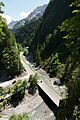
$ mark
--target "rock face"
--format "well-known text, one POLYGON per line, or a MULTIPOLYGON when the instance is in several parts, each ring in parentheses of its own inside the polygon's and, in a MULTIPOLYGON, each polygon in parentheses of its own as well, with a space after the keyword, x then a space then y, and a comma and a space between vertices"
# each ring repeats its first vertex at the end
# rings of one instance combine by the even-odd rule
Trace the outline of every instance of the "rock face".
POLYGON ((9 23, 8 26, 9 29, 13 29, 13 27, 16 23, 17 24, 18 21, 13 21, 9 23))
POLYGON ((31 22, 39 19, 43 14, 44 13, 47 6, 46 4, 42 6, 39 6, 31 12, 28 16, 29 17, 25 17, 27 18, 21 20, 17 22, 18 23, 14 25, 13 29, 17 29, 25 25, 25 24, 29 24, 31 22))
POLYGON ((39 16, 40 18, 43 14, 47 6, 46 4, 42 6, 39 6, 31 12, 27 18, 26 19, 26 20, 31 21, 33 18, 38 19, 39 19, 39 16))

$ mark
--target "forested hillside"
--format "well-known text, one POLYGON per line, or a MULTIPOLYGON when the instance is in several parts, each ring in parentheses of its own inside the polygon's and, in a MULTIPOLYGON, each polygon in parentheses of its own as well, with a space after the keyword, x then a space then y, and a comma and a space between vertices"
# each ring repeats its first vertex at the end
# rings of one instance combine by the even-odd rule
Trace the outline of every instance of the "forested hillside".
POLYGON ((35 37, 31 46, 32 52, 34 49, 35 60, 38 65, 40 65, 45 68, 45 70, 51 74, 51 75, 56 76, 57 69, 58 67, 62 67, 63 70, 64 68, 64 62, 65 62, 68 55, 69 50, 65 47, 65 39, 64 41, 63 37, 65 34, 65 32, 62 32, 61 34, 60 30, 59 26, 60 26, 62 22, 71 16, 72 16, 72 8, 69 7, 70 1, 60 0, 62 1, 56 0, 51 0, 43 16, 43 21, 40 26, 36 33, 35 37), (63 63, 62 65, 60 64, 63 63))
MULTIPOLYGON (((0 14, 0 75, 7 74, 8 77, 9 75, 9 78, 14 77, 14 76, 19 74, 21 73, 23 69, 22 65, 20 61, 20 57, 19 54, 20 54, 18 49, 16 41, 14 36, 9 30, 6 23, 6 21, 0 14)), ((0 4, 0 13, 3 13, 2 9, 1 9, 4 5, 1 1, 0 4)))
POLYGON ((32 11, 28 16, 29 17, 25 17, 27 18, 21 20, 16 23, 18 24, 15 24, 12 30, 16 38, 17 42, 22 44, 24 46, 30 46, 30 45, 32 42, 35 35, 35 33, 39 26, 42 20, 43 13, 44 13, 47 6, 47 4, 42 5, 44 6, 39 6, 32 11))
POLYGON ((23 26, 15 30, 15 29, 12 30, 18 43, 22 44, 24 46, 30 46, 30 44, 31 44, 33 39, 35 35, 35 33, 40 24, 42 20, 42 17, 37 20, 31 21, 30 23, 26 24, 23 26))
POLYGON ((15 30, 20 28, 21 27, 26 26, 24 25, 29 24, 33 21, 34 21, 38 20, 42 15, 43 17, 43 13, 44 13, 47 6, 47 4, 42 5, 44 6, 39 6, 32 11, 27 17, 17 22, 18 23, 14 25, 13 29, 15 30))
POLYGON ((61 31, 65 31, 67 32, 66 36, 64 36, 66 43, 66 47, 69 49, 70 53, 69 52, 68 56, 65 66, 65 70, 64 74, 62 78, 65 82, 67 86, 67 89, 68 95, 61 105, 60 108, 58 119, 59 120, 65 120, 63 119, 72 120, 79 120, 80 118, 80 0, 76 0, 69 6, 74 6, 74 9, 72 13, 74 13, 74 16, 68 19, 62 23, 61 28, 60 26, 61 31))
POLYGON ((57 118, 59 120, 79 120, 80 118, 80 86, 79 88, 80 84, 80 0, 51 0, 43 16, 43 20, 39 28, 36 33, 35 37, 31 46, 30 50, 34 51, 34 58, 37 64, 44 68, 52 77, 55 76, 57 76, 63 82, 64 82, 67 87, 67 90, 68 94, 65 99, 61 102, 57 118))

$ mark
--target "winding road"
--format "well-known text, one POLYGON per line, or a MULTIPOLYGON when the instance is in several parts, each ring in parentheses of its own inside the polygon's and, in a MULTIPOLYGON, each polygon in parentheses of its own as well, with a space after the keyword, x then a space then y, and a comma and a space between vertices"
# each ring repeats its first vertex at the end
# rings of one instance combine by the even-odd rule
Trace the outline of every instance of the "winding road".
MULTIPOLYGON (((40 77, 40 81, 38 82, 39 86, 40 84, 43 89, 44 89, 45 86, 45 91, 47 88, 47 92, 49 87, 50 90, 50 86, 46 85, 44 86, 45 82, 43 81, 46 79, 48 79, 48 82, 50 78, 49 77, 44 70, 40 69, 42 70, 38 70, 34 67, 32 67, 31 63, 29 63, 23 55, 23 53, 22 51, 20 55, 21 63, 22 63, 24 68, 25 68, 27 74, 26 74, 22 76, 21 75, 18 77, 13 79, 0 84, 0 87, 5 87, 3 88, 7 87, 11 87, 12 85, 12 83, 15 79, 16 81, 22 79, 20 80, 28 79, 31 74, 35 75, 33 74, 37 73, 38 73, 38 74, 40 77), (42 81, 42 83, 39 82, 42 81)), ((43 103, 44 103, 42 98, 37 94, 36 96, 32 96, 28 97, 28 95, 25 100, 26 101, 24 101, 15 108, 13 108, 7 109, 2 112, 3 116, 3 118, 9 118, 13 113, 16 114, 14 113, 18 114, 26 112, 36 111, 34 109, 36 108, 43 103)), ((58 93, 54 92, 55 95, 53 95, 53 93, 52 88, 50 92, 49 90, 50 93, 49 94, 54 97, 55 97, 55 102, 57 98, 56 99, 56 94, 58 93)), ((52 114, 53 114, 51 110, 47 107, 47 110, 50 111, 49 117, 51 113, 52 114)), ((44 120, 46 120, 46 116, 44 116, 44 120)), ((59 105, 59 101, 58 100, 57 105, 59 105)), ((0 119, 1 120, 6 120, 4 119, 0 119)), ((42 112, 41 114, 43 114, 42 112)), ((45 111, 44 112, 45 114, 45 111)))
MULTIPOLYGON (((28 74, 22 77, 19 77, 15 79, 8 81, 0 84, 0 87, 10 87, 14 84, 11 83, 15 80, 17 80, 15 81, 22 79, 20 80, 28 79, 31 74, 34 75, 35 73, 37 73, 30 68, 30 64, 26 59, 24 55, 23 57, 23 52, 20 53, 20 58, 21 62, 23 65, 23 66, 25 69, 27 73, 28 74)), ((60 95, 57 94, 56 91, 51 88, 41 77, 40 78, 38 82, 39 87, 45 92, 54 103, 58 106, 59 106, 59 103, 62 98, 61 99, 60 95)), ((40 74, 38 75, 40 76, 40 74)))
POLYGON ((0 87, 6 88, 7 86, 7 88, 12 86, 14 84, 11 84, 15 81, 19 80, 23 80, 28 79, 31 74, 35 75, 34 74, 36 73, 32 71, 29 66, 29 62, 27 61, 26 60, 24 56, 23 57, 23 52, 20 53, 20 57, 21 63, 22 63, 24 68, 25 68, 26 72, 25 71, 26 74, 22 77, 19 76, 11 80, 1 83, 0 82, 0 87))

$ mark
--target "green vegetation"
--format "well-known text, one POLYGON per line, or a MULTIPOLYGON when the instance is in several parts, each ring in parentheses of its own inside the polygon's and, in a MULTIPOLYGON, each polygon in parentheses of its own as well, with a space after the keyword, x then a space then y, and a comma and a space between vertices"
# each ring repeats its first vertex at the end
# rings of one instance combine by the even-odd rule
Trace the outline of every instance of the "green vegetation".
POLYGON ((22 45, 18 43, 17 45, 20 52, 24 51, 23 50, 23 49, 22 45))
POLYGON ((35 35, 34 39, 30 47, 34 55, 34 59, 37 64, 38 65, 45 69, 52 77, 56 76, 67 86, 67 90, 68 94, 67 96, 60 106, 59 111, 57 118, 59 120, 66 120, 64 119, 71 120, 78 120, 80 116, 80 86, 79 88, 80 84, 80 0, 69 0, 71 1, 65 0, 51 0, 43 16, 43 20, 35 35))
POLYGON ((39 78, 37 74, 33 75, 35 76, 31 75, 30 74, 29 80, 30 84, 29 89, 29 93, 34 94, 36 92, 37 86, 37 82, 38 78, 39 78))
MULTIPOLYGON (((50 75, 52 77, 56 76, 57 77, 67 86, 67 92, 68 94, 64 100, 62 100, 59 109, 57 116, 57 120, 66 120, 64 119, 71 120, 79 120, 80 114, 80 0, 50 0, 50 2, 45 12, 41 21, 36 21, 24 26, 18 31, 17 31, 15 35, 18 41, 24 45, 28 46, 29 44, 31 52, 33 52, 34 56, 34 60, 37 64, 38 65, 46 70, 50 75), (26 31, 26 29, 28 30, 30 31, 26 31), (24 38, 24 42, 22 41, 24 38)), ((0 16, 0 64, 1 70, 6 70, 7 74, 12 76, 22 72, 22 67, 19 60, 19 54, 18 47, 21 51, 21 47, 19 44, 17 48, 17 45, 15 39, 13 35, 8 29, 4 19, 0 16)), ((8 91, 12 93, 11 101, 17 100, 21 98, 23 98, 25 91, 26 86, 24 82, 23 83, 19 83, 19 86, 16 86, 8 91)), ((32 95, 36 92, 37 86, 37 79, 38 79, 37 75, 31 75, 29 78, 30 85, 29 87, 29 91, 32 95)), ((6 100, 2 103, 0 103, 0 109, 3 104, 5 109, 6 100)), ((4 90, 1 87, 0 93, 1 95, 5 94, 4 90)), ((28 53, 25 49, 24 52, 25 57, 28 53)), ((0 6, 3 6, 2 2, 0 6)))
POLYGON ((35 33, 40 24, 42 20, 42 18, 41 18, 37 20, 33 20, 27 24, 25 22, 25 25, 21 27, 17 28, 19 29, 14 29, 13 27, 13 32, 18 43, 22 44, 24 46, 30 46, 30 45, 32 42, 35 35, 35 33))
POLYGON ((2 8, 4 5, 4 3, 2 2, 0 2, 0 12, 1 14, 4 13, 2 9, 2 8))
POLYGON ((6 94, 5 90, 1 87, 0 88, 0 98, 1 96, 6 94))
POLYGON ((66 48, 65 43, 65 39, 64 41, 63 37, 65 34, 65 32, 60 32, 60 28, 59 27, 63 21, 70 17, 71 15, 72 17, 72 8, 69 7, 69 3, 70 5, 71 1, 65 1, 64 3, 64 0, 58 1, 60 0, 51 0, 43 16, 43 20, 35 35, 34 39, 30 47, 30 50, 34 51, 34 59, 37 64, 38 65, 39 65, 45 69, 45 70, 51 74, 51 76, 59 76, 61 78, 63 73, 64 73, 66 59, 67 59, 69 51, 70 50, 66 48), (62 71, 63 72, 59 73, 60 70, 58 69, 62 69, 62 71), (57 53, 58 55, 56 59, 55 60, 56 55, 57 53), (55 64, 54 62, 55 61, 55 64))
POLYGON ((25 90, 27 86, 27 82, 25 81, 20 81, 16 82, 12 88, 10 89, 11 95, 12 93, 11 97, 10 102, 14 107, 18 105, 23 99, 25 94, 25 90), (15 102, 15 100, 16 100, 16 101, 15 102))
MULTIPOLYGON (((5 72, 10 78, 15 76, 16 75, 20 74, 22 72, 23 68, 23 67, 20 61, 20 57, 19 54, 20 54, 18 49, 16 41, 13 34, 9 30, 6 24, 6 20, 1 16, 0 17, 0 71, 5 71, 5 72)), ((1 6, 3 6, 3 4, 4 3, 0 2, 0 10, 2 14, 2 11, 1 6)))
POLYGON ((28 55, 28 50, 24 48, 24 52, 23 55, 27 57, 28 55))
POLYGON ((79 120, 80 116, 80 93, 79 95, 80 91, 80 8, 79 10, 80 6, 80 0, 75 0, 75 2, 71 2, 73 3, 69 6, 76 6, 76 10, 73 11, 73 13, 75 13, 73 17, 63 22, 61 27, 61 31, 66 31, 67 33, 68 34, 64 37, 66 40, 67 45, 66 43, 67 48, 70 50, 70 53, 67 59, 66 64, 65 72, 62 79, 67 83, 68 93, 67 99, 64 101, 64 105, 60 107, 62 108, 60 109, 59 114, 59 120, 63 120, 65 117, 69 120, 79 120))
POLYGON ((15 115, 15 114, 11 116, 9 120, 29 120, 29 118, 27 114, 28 113, 24 113, 20 115, 15 115))
POLYGON ((10 104, 14 107, 15 107, 23 100, 25 93, 25 89, 26 89, 28 85, 25 79, 25 81, 18 80, 18 81, 14 83, 14 84, 11 88, 7 89, 0 88, 0 110, 2 110, 6 108, 6 104, 10 104))

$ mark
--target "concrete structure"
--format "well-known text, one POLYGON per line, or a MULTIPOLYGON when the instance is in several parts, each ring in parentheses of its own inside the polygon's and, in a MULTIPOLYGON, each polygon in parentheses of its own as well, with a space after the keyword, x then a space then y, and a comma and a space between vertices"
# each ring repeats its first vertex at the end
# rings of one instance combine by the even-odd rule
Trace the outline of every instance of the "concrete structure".
POLYGON ((56 93, 57 92, 53 90, 46 82, 42 81, 38 82, 38 85, 47 95, 57 106, 58 108, 59 106, 60 101, 62 98, 58 95, 60 94, 56 93))

